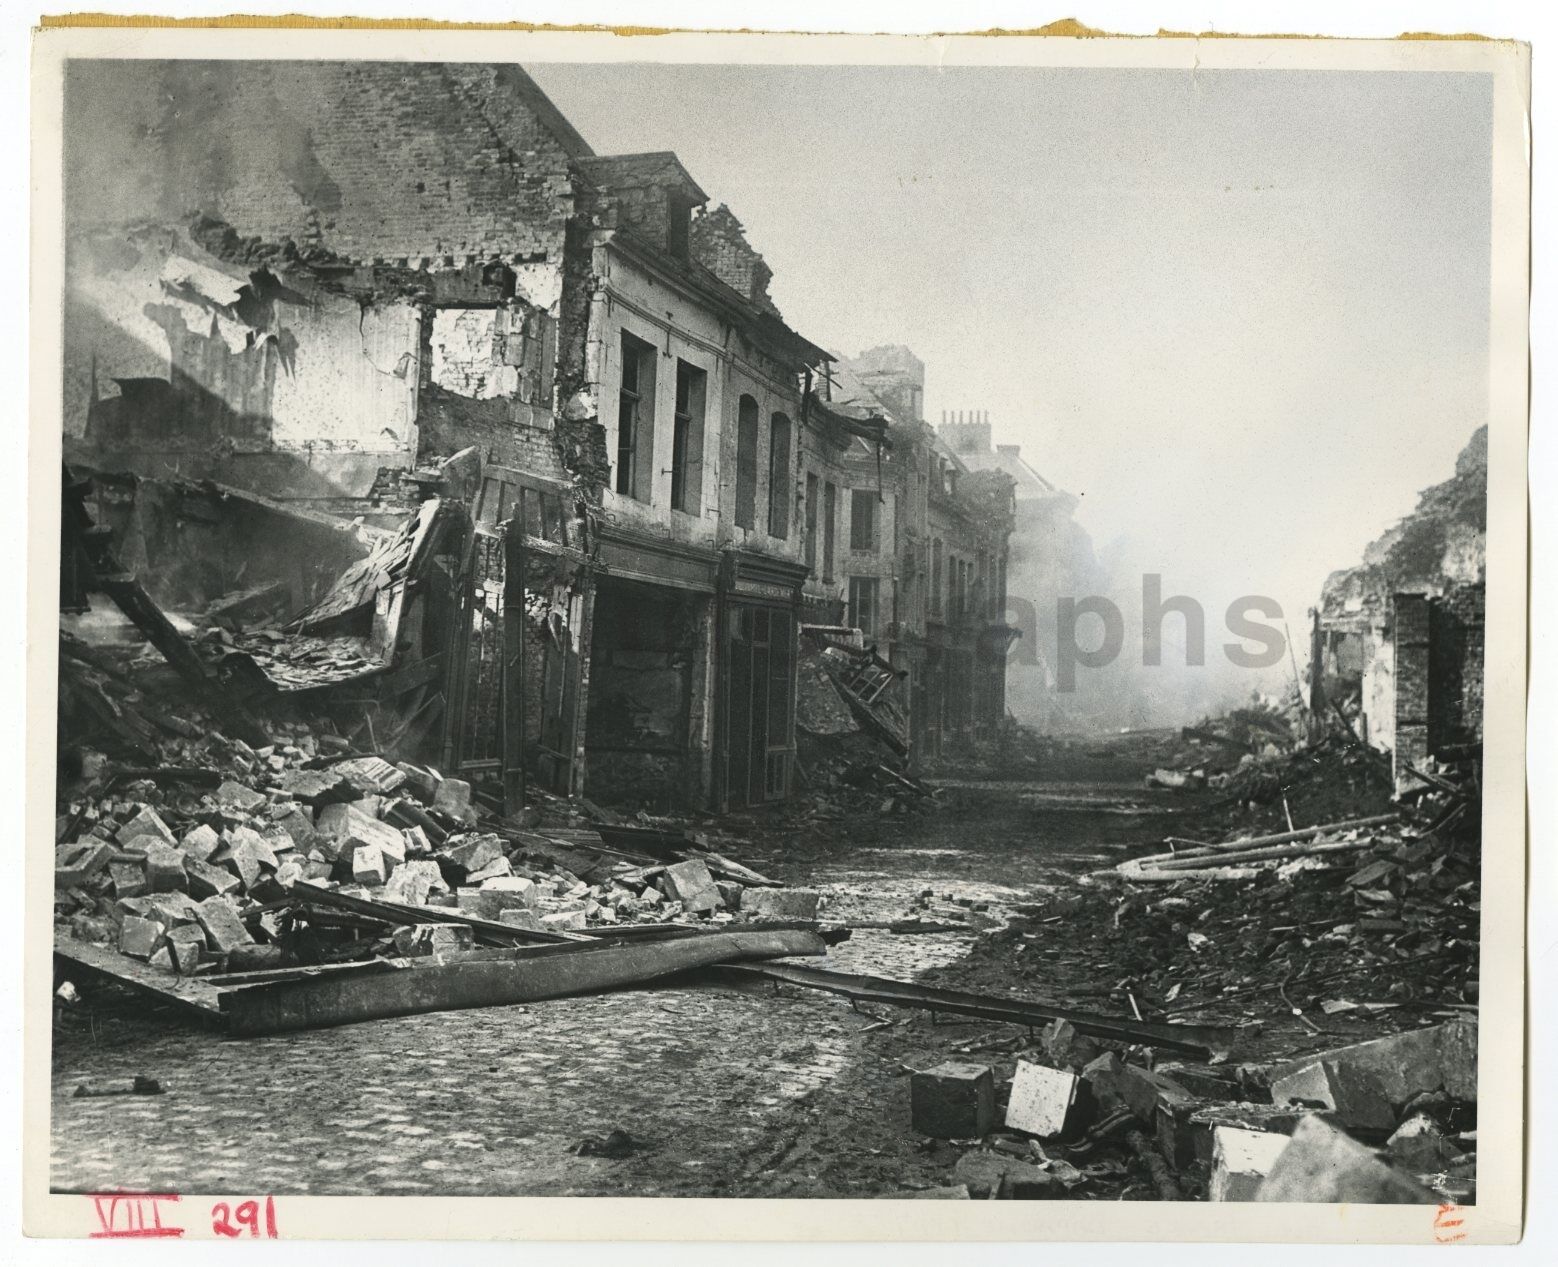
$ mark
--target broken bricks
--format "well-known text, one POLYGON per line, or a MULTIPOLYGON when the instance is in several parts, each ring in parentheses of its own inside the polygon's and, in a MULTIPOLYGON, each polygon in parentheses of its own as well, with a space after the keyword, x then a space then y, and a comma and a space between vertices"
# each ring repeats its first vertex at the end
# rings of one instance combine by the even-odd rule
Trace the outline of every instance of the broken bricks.
POLYGON ((910 1080, 911 1118, 914 1129, 923 1135, 946 1139, 967 1139, 984 1137, 993 1129, 995 1116, 994 1077, 990 1067, 963 1062, 946 1062, 931 1069, 913 1073, 910 1080))

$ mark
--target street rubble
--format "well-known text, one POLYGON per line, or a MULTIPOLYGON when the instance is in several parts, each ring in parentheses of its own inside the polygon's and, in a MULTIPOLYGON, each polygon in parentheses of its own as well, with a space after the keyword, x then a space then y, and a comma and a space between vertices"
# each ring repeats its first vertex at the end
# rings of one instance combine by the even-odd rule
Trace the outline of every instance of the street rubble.
MULTIPOLYGON (((1479 793, 1476 758, 1415 771, 1415 787, 1395 795, 1381 758, 1352 737, 1344 715, 1313 731, 1295 710, 1257 703, 1182 731, 1123 735, 1082 755, 1150 768, 1142 796, 1170 799, 1175 832, 1121 860, 996 914, 988 902, 922 888, 892 920, 830 920, 825 890, 786 886, 743 863, 727 822, 699 831, 673 818, 622 818, 585 800, 533 791, 524 810, 506 815, 488 791, 422 763, 361 749, 372 727, 346 728, 304 693, 260 717, 225 707, 206 683, 131 639, 90 643, 67 631, 61 638, 61 717, 76 740, 62 751, 54 870, 58 1007, 85 1007, 80 986, 110 983, 244 1037, 439 1010, 533 1001, 702 972, 735 984, 792 986, 1003 1027, 909 1074, 901 1121, 945 1159, 944 1183, 881 1193, 916 1199, 1101 1199, 1464 1202, 1475 1200, 1479 793), (967 936, 967 958, 908 982, 806 965, 860 929, 967 936)), ((948 809, 957 799, 893 766, 890 727, 850 694, 868 663, 822 651, 814 680, 848 706, 806 739, 803 795, 751 830, 837 831, 837 823, 948 809)), ((197 644, 220 656, 240 650, 272 675, 312 661, 358 671, 364 649, 279 628, 263 590, 220 603, 197 644)), ((997 756, 1025 778, 1069 746, 1020 733, 1001 736, 997 756)))

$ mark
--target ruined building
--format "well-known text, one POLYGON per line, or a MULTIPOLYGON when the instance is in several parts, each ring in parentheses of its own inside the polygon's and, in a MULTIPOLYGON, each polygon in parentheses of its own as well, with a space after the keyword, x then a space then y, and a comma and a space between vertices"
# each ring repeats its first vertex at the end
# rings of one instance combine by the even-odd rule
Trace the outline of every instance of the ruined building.
MULTIPOLYGON (((937 450, 912 387, 884 360, 858 406, 833 401, 832 357, 787 325, 767 292, 772 273, 728 207, 715 206, 673 153, 598 156, 520 67, 484 64, 107 62, 67 74, 66 218, 65 458, 74 470, 111 483, 122 521, 140 496, 157 524, 177 526, 180 506, 250 503, 338 524, 369 578, 351 591, 348 609, 369 622, 380 586, 407 583, 401 573, 369 567, 429 500, 463 508, 417 566, 448 580, 451 608, 437 652, 407 663, 407 646, 388 645, 373 672, 416 681, 421 751, 467 777, 649 806, 745 806, 785 798, 793 787, 796 664, 802 625, 859 625, 914 679, 915 738, 928 752, 1002 714, 999 662, 972 656, 986 626, 997 624, 1010 490, 958 485, 957 460, 937 450), (932 566, 933 534, 948 556, 932 566)), ((163 598, 195 609, 242 579, 242 568, 163 598)), ((294 611, 320 601, 330 587, 316 576, 285 594, 294 611)))
POLYGON ((1114 695, 1103 693, 1099 674, 1090 674, 1067 693, 1057 689, 1057 611, 1060 600, 1108 592, 1108 579, 1095 557, 1091 539, 1073 517, 1079 499, 1042 476, 1022 455, 1020 445, 993 444, 988 411, 944 411, 937 432, 942 443, 971 471, 998 471, 1013 480, 1015 519, 1009 550, 1007 615, 1021 633, 1007 670, 1007 697, 1012 714, 1020 721, 1044 730, 1063 730, 1103 722, 1115 707, 1114 695))
POLYGON ((1418 783, 1407 767, 1424 768, 1428 758, 1458 758, 1481 745, 1482 707, 1487 457, 1487 429, 1482 427, 1459 455, 1453 477, 1422 492, 1415 510, 1367 548, 1361 565, 1330 574, 1315 615, 1311 695, 1315 709, 1356 708, 1356 727, 1362 739, 1393 754, 1398 786, 1418 783))

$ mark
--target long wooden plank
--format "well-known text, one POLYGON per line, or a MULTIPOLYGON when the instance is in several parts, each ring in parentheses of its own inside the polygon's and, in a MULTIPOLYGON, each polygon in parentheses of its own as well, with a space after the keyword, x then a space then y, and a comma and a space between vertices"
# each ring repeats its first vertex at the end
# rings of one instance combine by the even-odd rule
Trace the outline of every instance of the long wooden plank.
POLYGON ((223 995, 222 1005, 232 1034, 256 1036, 430 1012, 522 1003, 633 985, 716 963, 746 959, 823 954, 826 946, 816 934, 789 931, 725 933, 627 945, 608 943, 549 948, 553 953, 527 953, 523 958, 451 963, 362 979, 321 978, 236 989, 223 995))
POLYGON ((1228 1047, 1231 1034, 1210 1028, 1135 1021, 1131 1018, 1095 1014, 1041 1002, 939 989, 877 977, 841 973, 791 964, 719 965, 719 970, 730 975, 772 980, 836 993, 853 999, 974 1017, 1036 1027, 1063 1018, 1083 1034, 1184 1051, 1204 1059, 1228 1047))
POLYGON ((220 1007, 221 992, 198 978, 184 978, 159 970, 107 947, 81 941, 56 932, 54 954, 69 969, 78 969, 98 978, 109 980, 156 1001, 170 1005, 206 1021, 219 1023, 223 1020, 220 1007))

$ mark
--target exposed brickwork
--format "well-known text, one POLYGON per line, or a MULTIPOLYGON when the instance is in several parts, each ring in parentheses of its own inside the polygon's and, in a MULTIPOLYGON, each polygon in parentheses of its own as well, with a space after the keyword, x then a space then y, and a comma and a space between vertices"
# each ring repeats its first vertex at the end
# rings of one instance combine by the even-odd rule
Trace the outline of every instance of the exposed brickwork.
POLYGON ((67 101, 81 123, 69 130, 69 214, 84 221, 180 221, 197 209, 230 222, 241 235, 319 243, 347 259, 457 264, 496 257, 517 261, 559 257, 570 200, 569 161, 583 152, 576 134, 548 122, 522 92, 528 80, 515 67, 397 62, 110 62, 74 63, 67 75, 67 101), (87 177, 90 172, 109 173, 101 188, 87 177))
POLYGON ((777 315, 777 309, 768 295, 768 286, 773 274, 761 255, 750 246, 740 222, 724 203, 713 210, 704 212, 693 219, 690 231, 691 253, 697 261, 742 295, 777 315))

